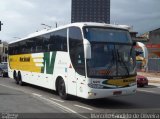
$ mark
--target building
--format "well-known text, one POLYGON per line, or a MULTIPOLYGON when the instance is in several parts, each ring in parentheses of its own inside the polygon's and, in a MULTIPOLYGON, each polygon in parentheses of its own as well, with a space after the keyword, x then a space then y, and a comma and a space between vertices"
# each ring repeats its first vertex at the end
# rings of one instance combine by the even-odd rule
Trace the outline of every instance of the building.
POLYGON ((6 42, 1 42, 1 39, 0 42, 0 63, 3 62, 7 62, 8 52, 7 54, 8 50, 8 43, 6 42))
POLYGON ((71 21, 72 23, 77 22, 95 22, 106 23, 110 23, 110 0, 72 0, 72 9, 71 14, 72 16, 71 21))
POLYGON ((140 41, 143 42, 145 44, 148 50, 148 55, 149 53, 148 58, 148 71, 155 72, 160 72, 160 28, 158 28, 153 30, 152 30, 145 33, 141 35, 141 37, 145 37, 149 40, 145 41, 140 41))
POLYGON ((145 44, 148 49, 149 53, 149 58, 160 58, 160 28, 154 30, 152 30, 141 35, 142 37, 146 37, 148 40, 149 41, 144 41, 145 44))

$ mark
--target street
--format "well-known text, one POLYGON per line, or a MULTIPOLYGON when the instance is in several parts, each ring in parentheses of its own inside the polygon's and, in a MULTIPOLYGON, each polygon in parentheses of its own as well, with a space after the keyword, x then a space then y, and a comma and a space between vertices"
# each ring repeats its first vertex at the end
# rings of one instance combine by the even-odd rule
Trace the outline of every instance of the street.
POLYGON ((20 86, 16 84, 15 83, 13 79, 7 78, 0 78, 0 112, 3 113, 39 113, 39 116, 43 117, 45 115, 52 117, 56 114, 58 118, 59 117, 78 118, 76 117, 83 118, 89 116, 84 113, 139 113, 159 113, 160 111, 160 85, 150 84, 146 87, 137 89, 137 93, 134 95, 126 96, 114 97, 104 98, 106 99, 87 100, 75 97, 73 97, 69 100, 64 100, 60 99, 58 95, 53 91, 38 87, 31 85, 28 84, 24 86, 20 86))

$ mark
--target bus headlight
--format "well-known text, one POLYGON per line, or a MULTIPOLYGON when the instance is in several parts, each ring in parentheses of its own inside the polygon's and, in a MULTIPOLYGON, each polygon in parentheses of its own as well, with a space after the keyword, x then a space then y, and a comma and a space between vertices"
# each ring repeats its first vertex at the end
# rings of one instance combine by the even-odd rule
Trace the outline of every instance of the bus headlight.
POLYGON ((105 87, 103 85, 95 84, 89 84, 87 85, 91 88, 102 89, 105 87))

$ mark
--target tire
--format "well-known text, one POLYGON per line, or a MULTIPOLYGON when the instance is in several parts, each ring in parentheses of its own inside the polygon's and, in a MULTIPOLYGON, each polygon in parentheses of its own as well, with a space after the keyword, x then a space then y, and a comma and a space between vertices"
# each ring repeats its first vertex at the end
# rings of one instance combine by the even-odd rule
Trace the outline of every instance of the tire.
POLYGON ((68 94, 67 96, 66 90, 65 83, 63 79, 59 79, 58 84, 58 93, 61 98, 65 100, 69 99, 68 98, 68 94))
POLYGON ((144 85, 143 84, 139 84, 138 87, 144 87, 144 85))
POLYGON ((15 80, 16 84, 20 84, 19 83, 16 71, 13 72, 13 77, 15 80))
POLYGON ((24 84, 24 82, 22 80, 21 74, 22 73, 18 72, 18 79, 19 85, 23 86, 24 84))

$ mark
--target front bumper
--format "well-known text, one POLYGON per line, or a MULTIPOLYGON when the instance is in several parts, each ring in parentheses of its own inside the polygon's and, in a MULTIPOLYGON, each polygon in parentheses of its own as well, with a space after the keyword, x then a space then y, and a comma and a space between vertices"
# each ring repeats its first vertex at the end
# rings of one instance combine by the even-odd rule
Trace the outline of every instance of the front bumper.
POLYGON ((89 90, 86 98, 88 99, 92 99, 103 98, 114 96, 119 96, 128 95, 135 94, 136 93, 137 85, 133 85, 135 86, 122 88, 112 89, 91 89, 89 90))

